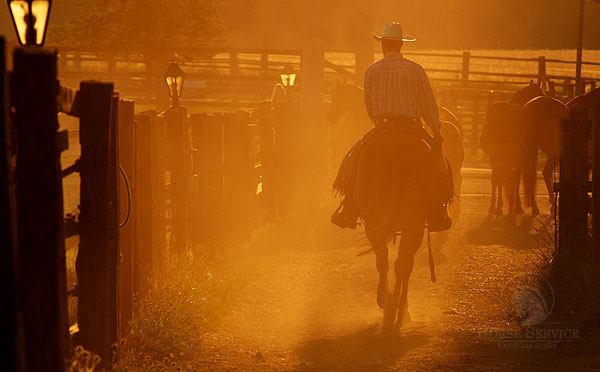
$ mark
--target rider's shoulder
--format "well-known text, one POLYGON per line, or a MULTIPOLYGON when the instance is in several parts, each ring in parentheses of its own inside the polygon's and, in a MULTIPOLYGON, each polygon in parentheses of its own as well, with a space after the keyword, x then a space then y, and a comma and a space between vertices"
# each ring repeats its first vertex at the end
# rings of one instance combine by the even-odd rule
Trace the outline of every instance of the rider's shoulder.
POLYGON ((412 67, 417 70, 425 72, 424 71, 426 70, 420 64, 416 62, 406 58, 405 56, 404 59, 405 63, 406 63, 412 67))

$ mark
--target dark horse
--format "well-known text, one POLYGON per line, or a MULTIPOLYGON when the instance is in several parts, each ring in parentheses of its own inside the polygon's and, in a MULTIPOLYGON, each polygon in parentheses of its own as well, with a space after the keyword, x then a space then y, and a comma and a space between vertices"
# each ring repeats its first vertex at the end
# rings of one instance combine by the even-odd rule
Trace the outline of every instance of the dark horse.
MULTIPOLYGON (((332 100, 328 116, 328 120, 332 126, 334 134, 332 132, 333 141, 338 150, 333 150, 334 159, 342 158, 357 139, 373 127, 372 121, 368 116, 364 103, 364 89, 352 83, 338 81, 335 85, 332 94, 332 100), (342 128, 335 127, 345 113, 349 113, 353 120, 353 124, 342 128)), ((462 182, 460 171, 464 158, 464 149, 463 145, 464 131, 461 123, 450 110, 440 106, 439 111, 441 123, 441 132, 444 139, 444 147, 453 172, 455 193, 459 196, 462 182)), ((458 209, 456 202, 453 208, 458 209)))
POLYGON ((515 173, 519 160, 520 142, 519 116, 522 109, 532 98, 545 95, 540 85, 531 81, 527 86, 517 91, 509 101, 495 102, 488 109, 480 140, 482 148, 489 155, 492 172, 491 182, 492 186, 491 204, 489 210, 490 214, 502 214, 502 195, 503 187, 508 199, 509 213, 523 213, 518 192, 520 182, 515 173))
POLYGON ((403 320, 409 320, 407 298, 408 284, 414 265, 414 257, 423 240, 426 218, 426 203, 430 196, 428 190, 434 181, 432 152, 427 144, 416 136, 405 134, 394 134, 375 138, 365 146, 360 155, 354 196, 360 215, 364 221, 366 234, 376 254, 376 263, 379 274, 378 295, 378 303, 384 310, 384 325, 389 327, 397 316, 397 324, 401 325, 403 320), (394 267, 396 278, 393 296, 390 292, 388 282, 388 245, 399 230, 401 234, 397 260, 394 267))

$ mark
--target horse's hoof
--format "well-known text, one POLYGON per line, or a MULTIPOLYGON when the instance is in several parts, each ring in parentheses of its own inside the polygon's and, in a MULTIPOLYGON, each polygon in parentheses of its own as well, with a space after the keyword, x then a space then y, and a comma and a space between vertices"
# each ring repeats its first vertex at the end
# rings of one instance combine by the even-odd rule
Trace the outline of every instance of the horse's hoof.
POLYGON ((494 206, 491 206, 488 211, 489 216, 490 215, 494 215, 496 211, 494 206))
POLYGON ((517 207, 515 211, 515 214, 523 214, 525 213, 522 207, 517 207))
POLYGON ((388 286, 386 285, 384 286, 380 285, 378 286, 377 297, 377 302, 378 306, 382 309, 385 309, 388 304, 390 301, 392 296, 388 286))
POLYGON ((498 207, 495 211, 495 215, 499 216, 502 215, 503 215, 503 211, 502 207, 498 207))
POLYGON ((540 215, 540 212, 538 208, 537 207, 533 207, 532 210, 532 216, 536 216, 540 215))
POLYGON ((394 307, 393 301, 390 300, 383 309, 384 309, 383 318, 383 327, 384 331, 389 331, 393 330, 394 324, 394 319, 395 321, 397 310, 395 305, 394 307))
POLYGON ((412 318, 409 311, 407 307, 403 310, 399 310, 398 312, 397 321, 396 325, 400 328, 409 324, 412 322, 412 318))

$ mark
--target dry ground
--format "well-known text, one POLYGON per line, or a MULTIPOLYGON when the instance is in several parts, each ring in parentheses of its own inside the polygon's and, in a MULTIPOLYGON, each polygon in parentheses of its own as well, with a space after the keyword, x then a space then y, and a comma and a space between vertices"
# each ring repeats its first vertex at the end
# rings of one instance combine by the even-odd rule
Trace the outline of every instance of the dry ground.
POLYGON ((417 263, 410 282, 409 302, 413 323, 390 336, 382 334, 381 323, 382 313, 375 303, 376 273, 373 255, 354 256, 365 248, 362 233, 337 229, 327 222, 328 210, 306 225, 282 227, 259 238, 252 244, 252 254, 243 255, 249 269, 246 285, 240 289, 242 297, 219 330, 207 336, 207 351, 203 359, 207 370, 216 371, 502 371, 573 371, 600 370, 598 346, 584 330, 580 330, 585 341, 518 344, 499 339, 495 331, 519 329, 506 321, 507 288, 512 278, 534 269, 539 251, 535 228, 547 216, 492 217, 487 215, 488 196, 473 193, 488 186, 482 177, 466 178, 463 190, 462 216, 453 228, 444 247, 436 252, 438 281, 430 282, 426 251, 423 247, 417 254, 417 263))

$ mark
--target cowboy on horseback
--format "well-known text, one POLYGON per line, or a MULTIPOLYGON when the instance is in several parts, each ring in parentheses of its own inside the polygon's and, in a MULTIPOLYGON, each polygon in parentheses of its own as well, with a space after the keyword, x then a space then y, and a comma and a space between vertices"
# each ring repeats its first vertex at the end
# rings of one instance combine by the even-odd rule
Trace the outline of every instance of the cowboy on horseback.
POLYGON ((373 35, 376 40, 381 41, 384 58, 370 66, 365 73, 364 90, 364 101, 369 116, 376 127, 362 137, 344 158, 333 187, 345 197, 341 205, 332 216, 332 222, 341 227, 355 229, 359 214, 353 199, 353 194, 359 155, 362 148, 375 138, 400 132, 420 138, 428 144, 436 160, 431 166, 435 169, 437 185, 433 185, 430 197, 430 204, 427 209, 427 224, 430 231, 442 231, 450 229, 451 221, 447 211, 447 204, 452 197, 453 192, 451 174, 443 154, 442 145, 443 139, 440 133, 440 121, 437 103, 425 70, 418 64, 403 57, 401 50, 404 42, 415 42, 415 38, 403 34, 401 25, 397 23, 386 24, 381 36, 373 35), (429 135, 421 123, 421 117, 430 128, 434 137, 429 135))

